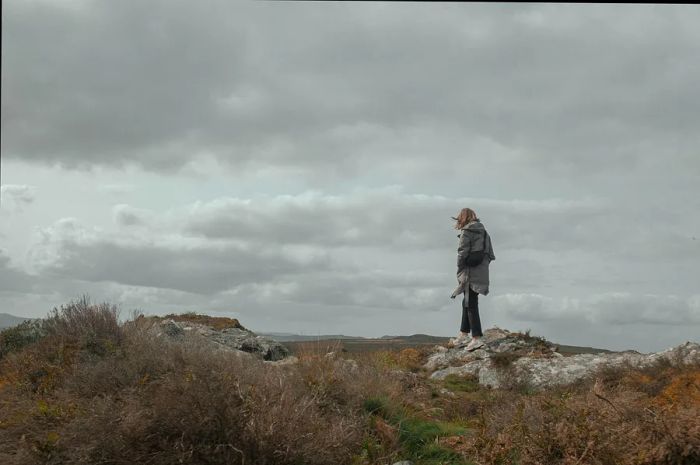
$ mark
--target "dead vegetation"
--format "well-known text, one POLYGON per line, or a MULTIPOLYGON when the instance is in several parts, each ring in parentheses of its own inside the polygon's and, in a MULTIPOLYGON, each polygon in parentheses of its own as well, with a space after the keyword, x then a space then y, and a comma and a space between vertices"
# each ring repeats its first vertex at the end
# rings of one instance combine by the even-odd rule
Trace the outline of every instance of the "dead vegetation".
MULTIPOLYGON (((485 390, 473 376, 451 376, 441 381, 428 379, 422 367, 429 348, 353 353, 343 352, 338 345, 310 343, 297 352, 298 363, 277 366, 213 351, 193 337, 176 342, 154 337, 149 328, 156 320, 142 317, 118 324, 117 309, 107 304, 93 305, 84 299, 55 310, 37 333, 2 331, 0 341, 0 464, 129 464, 329 464, 376 465, 411 459, 416 465, 439 464, 552 464, 687 465, 700 463, 700 367, 664 361, 642 369, 626 366, 601 371, 595 379, 539 393, 516 389, 485 390)), ((205 322, 206 315, 184 316, 205 322)), ((506 371, 514 361, 503 357, 506 371)), ((212 323, 231 325, 212 318, 212 323)))
POLYGON ((240 323, 238 319, 225 317, 214 317, 203 314, 198 314, 194 312, 187 312, 189 313, 177 314, 169 314, 162 317, 156 316, 143 317, 158 320, 172 319, 177 322, 187 322, 200 324, 209 326, 216 330, 221 330, 230 328, 245 329, 240 323))
POLYGON ((119 326, 116 309, 106 304, 91 305, 85 298, 56 310, 46 322, 47 334, 25 346, 11 350, 0 360, 0 464, 186 463, 234 464, 349 463, 361 448, 367 421, 362 405, 364 398, 390 392, 400 396, 401 381, 367 365, 357 376, 324 354, 306 354, 294 368, 266 365, 262 360, 246 360, 214 351, 193 337, 179 343, 155 337, 149 328, 156 321, 142 317, 119 326))
MULTIPOLYGON (((498 393, 482 409, 478 433, 455 444, 462 454, 482 463, 527 463, 578 464, 582 463, 619 464, 666 464, 689 465, 700 461, 700 404, 684 403, 683 407, 676 403, 676 410, 656 403, 660 398, 630 388, 622 384, 606 389, 600 380, 586 391, 557 390, 530 396, 520 396, 516 398, 504 391, 498 393)), ((686 372, 682 370, 675 372, 669 385, 684 384, 699 373, 696 368, 686 372)), ((628 373, 624 377, 637 377, 635 373, 628 373)))

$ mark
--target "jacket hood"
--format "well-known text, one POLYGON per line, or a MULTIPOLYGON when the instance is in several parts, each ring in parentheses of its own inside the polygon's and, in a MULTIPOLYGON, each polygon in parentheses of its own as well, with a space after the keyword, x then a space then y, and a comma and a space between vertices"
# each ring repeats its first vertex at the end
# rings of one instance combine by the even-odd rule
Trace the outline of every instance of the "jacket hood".
POLYGON ((473 230, 484 230, 485 228, 483 224, 479 221, 474 221, 465 225, 462 229, 462 230, 466 229, 473 230))

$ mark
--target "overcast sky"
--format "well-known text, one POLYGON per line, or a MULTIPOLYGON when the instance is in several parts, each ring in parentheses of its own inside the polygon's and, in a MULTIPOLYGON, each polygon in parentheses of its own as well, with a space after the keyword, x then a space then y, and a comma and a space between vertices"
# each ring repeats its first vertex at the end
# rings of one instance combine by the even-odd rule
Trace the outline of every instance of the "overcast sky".
POLYGON ((461 301, 448 298, 455 284, 457 234, 449 217, 468 205, 478 213, 493 239, 496 259, 491 265, 491 294, 480 299, 483 326, 525 330, 560 343, 649 352, 697 339, 700 329, 700 9, 695 5, 626 5, 468 4, 182 1, 12 0, 3 2, 2 55, 2 156, 0 224, 0 312, 35 318, 83 294, 148 314, 191 311, 235 317, 251 330, 371 336, 423 333, 451 336, 459 332, 461 301))

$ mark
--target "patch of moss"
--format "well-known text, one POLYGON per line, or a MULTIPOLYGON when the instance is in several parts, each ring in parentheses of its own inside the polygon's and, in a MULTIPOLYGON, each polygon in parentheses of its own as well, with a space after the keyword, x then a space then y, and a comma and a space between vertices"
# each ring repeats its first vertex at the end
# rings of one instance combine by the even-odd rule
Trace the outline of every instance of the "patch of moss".
POLYGON ((449 374, 444 379, 444 387, 452 391, 467 392, 475 392, 479 390, 480 386, 477 377, 470 375, 449 374))
POLYGON ((407 417, 397 424, 399 436, 399 440, 408 456, 418 464, 440 464, 444 463, 455 464, 461 464, 465 463, 459 454, 452 450, 437 444, 438 437, 459 435, 468 432, 463 426, 445 422, 426 420, 414 417, 407 417))
POLYGON ((404 407, 393 403, 388 397, 380 396, 365 399, 363 407, 366 412, 380 416, 396 428, 399 442, 406 458, 411 460, 418 465, 427 465, 450 464, 458 465, 467 464, 458 453, 437 443, 438 438, 465 434, 468 430, 462 425, 457 423, 438 421, 421 418, 404 407))

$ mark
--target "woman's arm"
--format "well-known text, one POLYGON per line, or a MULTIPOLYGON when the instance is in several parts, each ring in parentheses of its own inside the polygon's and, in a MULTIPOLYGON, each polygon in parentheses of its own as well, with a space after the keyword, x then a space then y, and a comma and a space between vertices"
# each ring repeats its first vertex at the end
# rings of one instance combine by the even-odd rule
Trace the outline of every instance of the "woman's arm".
POLYGON ((461 270, 465 268, 466 264, 465 265, 466 256, 469 250, 470 236, 465 228, 460 232, 457 253, 457 266, 458 270, 457 273, 459 274, 461 270))
POLYGON ((466 230, 461 230, 459 237, 458 248, 457 247, 458 256, 466 256, 469 246, 469 236, 466 230))
POLYGON ((487 231, 486 236, 488 241, 485 245, 485 250, 487 253, 491 261, 495 260, 496 258, 494 252, 492 243, 490 235, 489 235, 487 231))

